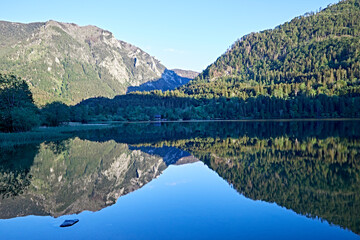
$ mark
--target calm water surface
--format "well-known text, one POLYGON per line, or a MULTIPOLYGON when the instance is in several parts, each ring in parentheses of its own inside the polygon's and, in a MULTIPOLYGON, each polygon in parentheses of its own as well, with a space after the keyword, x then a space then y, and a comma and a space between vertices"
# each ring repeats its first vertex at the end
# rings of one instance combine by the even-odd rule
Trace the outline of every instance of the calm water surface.
POLYGON ((84 132, 75 137, 61 141, 35 144, 9 148, 0 148, 0 229, 1 239, 228 239, 360 239, 360 121, 331 121, 327 122, 267 122, 197 123, 137 124, 122 125, 114 129, 84 132), (80 219, 74 226, 66 228, 58 227, 65 219, 80 219))

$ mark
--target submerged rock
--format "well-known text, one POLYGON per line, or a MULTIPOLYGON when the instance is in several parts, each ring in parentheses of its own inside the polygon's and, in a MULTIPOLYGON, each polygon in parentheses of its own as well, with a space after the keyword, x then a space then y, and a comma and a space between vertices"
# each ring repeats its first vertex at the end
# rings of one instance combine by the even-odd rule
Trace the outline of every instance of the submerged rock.
POLYGON ((71 220, 66 220, 59 226, 62 227, 68 227, 72 226, 78 222, 80 221, 77 219, 73 219, 71 220))

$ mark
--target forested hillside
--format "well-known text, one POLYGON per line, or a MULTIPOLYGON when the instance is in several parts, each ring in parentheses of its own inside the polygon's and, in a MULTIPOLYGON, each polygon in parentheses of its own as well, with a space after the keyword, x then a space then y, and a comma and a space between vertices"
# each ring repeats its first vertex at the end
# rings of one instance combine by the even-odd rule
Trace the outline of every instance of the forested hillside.
POLYGON ((245 99, 260 95, 286 99, 301 95, 312 97, 322 94, 333 96, 358 96, 360 92, 360 0, 347 0, 331 6, 317 13, 307 13, 273 29, 247 35, 235 42, 231 48, 204 71, 193 81, 179 90, 187 95, 210 98, 223 96, 228 97, 239 97, 245 99))

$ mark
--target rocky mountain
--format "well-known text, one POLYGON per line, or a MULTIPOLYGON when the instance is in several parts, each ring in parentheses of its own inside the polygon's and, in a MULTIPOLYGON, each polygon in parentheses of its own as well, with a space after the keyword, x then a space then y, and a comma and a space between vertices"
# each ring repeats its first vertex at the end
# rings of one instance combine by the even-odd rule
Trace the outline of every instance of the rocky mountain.
POLYGON ((160 156, 166 164, 166 165, 177 164, 179 160, 184 159, 191 157, 191 154, 178 148, 174 147, 162 146, 164 147, 149 147, 145 146, 139 147, 134 147, 132 146, 128 149, 135 150, 140 150, 141 152, 148 153, 148 154, 160 156))
POLYGON ((172 69, 172 71, 173 71, 178 75, 185 78, 188 78, 192 79, 196 78, 199 74, 199 73, 194 71, 188 70, 176 69, 172 69))
POLYGON ((150 81, 154 85, 153 89, 172 89, 189 81, 189 79, 179 76, 173 71, 168 70, 159 61, 142 50, 128 43, 116 39, 112 33, 94 26, 79 26, 74 24, 52 21, 26 24, 0 21, 0 71, 5 72, 10 72, 27 80, 33 93, 36 104, 42 104, 57 100, 71 104, 77 103, 84 99, 97 96, 110 97, 120 94, 125 94, 129 86, 139 86, 150 81), (160 84, 153 83, 160 82, 160 84))
POLYGON ((161 90, 165 91, 167 90, 171 90, 188 83, 193 78, 182 77, 178 75, 175 71, 165 69, 160 79, 147 82, 144 83, 138 86, 132 86, 128 87, 127 93, 138 91, 144 91, 161 90))

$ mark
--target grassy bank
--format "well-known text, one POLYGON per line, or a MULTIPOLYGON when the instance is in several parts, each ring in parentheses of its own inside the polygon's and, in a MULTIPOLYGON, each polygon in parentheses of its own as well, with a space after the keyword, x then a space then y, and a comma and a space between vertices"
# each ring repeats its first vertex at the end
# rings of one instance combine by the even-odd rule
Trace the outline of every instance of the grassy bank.
POLYGON ((52 127, 40 127, 28 132, 10 133, 0 133, 0 147, 7 147, 24 144, 37 143, 45 141, 49 141, 60 140, 68 138, 74 136, 77 132, 90 130, 110 128, 114 127, 114 125, 104 124, 95 124, 83 125, 79 124, 79 125, 70 126, 52 127))

